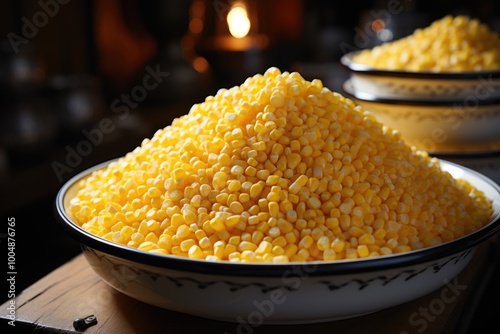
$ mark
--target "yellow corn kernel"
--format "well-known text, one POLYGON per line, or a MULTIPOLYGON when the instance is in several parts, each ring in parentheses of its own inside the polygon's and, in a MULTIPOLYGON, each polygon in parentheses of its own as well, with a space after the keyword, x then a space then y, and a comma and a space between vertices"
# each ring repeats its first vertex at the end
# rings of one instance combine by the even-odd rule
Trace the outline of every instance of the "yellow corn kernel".
POLYGON ((232 215, 227 218, 226 219, 225 223, 226 227, 231 228, 235 226, 240 222, 241 218, 241 216, 239 215, 232 215))
POLYGON ((256 183, 252 185, 250 189, 250 196, 251 198, 255 198, 259 196, 261 193, 263 189, 263 187, 260 183, 256 183))
POLYGON ((296 222, 298 218, 297 216, 297 212, 293 210, 288 210, 285 212, 285 216, 287 220, 288 221, 292 223, 296 222))
POLYGON ((186 225, 182 225, 177 228, 176 235, 178 238, 183 239, 189 236, 192 232, 188 226, 186 225))
POLYGON ((400 253, 407 252, 411 250, 411 247, 407 245, 399 245, 397 246, 393 249, 394 254, 395 253, 400 253))
POLYGON ((288 244, 296 244, 298 238, 296 234, 292 232, 289 232, 284 235, 284 236, 287 241, 288 244))
POLYGON ((280 236, 281 232, 279 228, 276 226, 272 226, 266 233, 274 239, 280 236))
POLYGON ((212 244, 209 238, 207 237, 202 237, 198 242, 198 246, 199 244, 200 248, 205 249, 212 247, 212 244))
POLYGON ((276 201, 270 201, 268 204, 268 208, 270 216, 277 218, 280 212, 279 205, 276 201))
POLYGON ((236 253, 230 254, 230 256, 228 258, 229 261, 234 263, 241 262, 241 257, 240 259, 241 254, 238 252, 234 252, 236 253))
POLYGON ((300 175, 290 186, 288 190, 291 194, 298 194, 301 188, 306 185, 308 178, 306 175, 300 175))
POLYGON ((372 234, 366 233, 365 233, 358 238, 358 243, 361 245, 371 245, 375 243, 375 238, 372 234))
POLYGON ((255 253, 261 255, 269 253, 271 253, 273 246, 270 242, 264 241, 262 241, 255 250, 255 253))
POLYGON ((258 247, 257 245, 249 241, 241 241, 239 245, 238 246, 238 250, 241 252, 247 250, 255 251, 258 247))
POLYGON ((337 238, 331 242, 331 247, 336 253, 341 253, 345 248, 345 242, 337 238))
POLYGON ((272 244, 274 246, 279 246, 283 248, 286 247, 287 243, 287 241, 285 237, 283 236, 279 236, 273 239, 272 244))
POLYGON ((257 257, 255 252, 251 250, 244 250, 243 252, 242 250, 240 257, 243 263, 244 262, 255 262, 257 257))
POLYGON ((289 244, 285 246, 284 247, 284 253, 283 255, 287 256, 289 259, 293 257, 293 256, 297 254, 298 250, 298 246, 295 244, 289 244))
POLYGON ((149 232, 146 236, 144 240, 147 241, 155 243, 159 242, 158 241, 158 237, 155 233, 151 232, 149 232))
POLYGON ((229 207, 231 211, 235 214, 240 214, 244 211, 244 207, 243 206, 240 202, 234 201, 230 203, 229 207))
POLYGON ((318 249, 322 251, 325 251, 330 248, 330 240, 327 236, 323 236, 319 238, 316 243, 318 249))
POLYGON ((255 225, 259 224, 260 220, 259 215, 258 217, 258 213, 257 215, 253 215, 248 217, 247 221, 249 225, 255 225))
POLYGON ((257 245, 259 245, 261 241, 262 241, 264 237, 264 233, 262 231, 258 230, 257 230, 253 232, 251 236, 251 242, 257 245))
POLYGON ((157 248, 157 246, 155 242, 147 241, 143 241, 138 247, 139 250, 148 251, 152 250, 157 248))
POLYGON ((195 241, 192 239, 187 239, 189 240, 185 240, 180 243, 180 247, 181 251, 186 252, 192 247, 190 246, 196 245, 196 241, 195 241))
POLYGON ((280 230, 281 232, 286 234, 287 233, 292 232, 294 228, 294 225, 288 221, 284 219, 278 219, 276 225, 280 230))
MULTIPOLYGON (((196 259, 203 259, 204 257, 202 249, 197 245, 192 245, 188 250, 188 254, 189 258, 196 259)), ((182 248, 182 243, 181 245, 181 250, 182 248)))
POLYGON ((203 238, 207 236, 204 230, 200 229, 196 229, 198 230, 195 230, 195 236, 197 240, 201 240, 203 238))
POLYGON ((289 258, 285 255, 278 255, 273 257, 273 263, 287 263, 289 262, 289 258))
POLYGON ((274 256, 284 255, 285 251, 284 250, 281 246, 275 245, 277 246, 273 246, 272 251, 271 251, 274 256))
POLYGON ((326 261, 332 261, 336 259, 336 254, 334 250, 332 249, 326 249, 323 253, 323 260, 326 261))
POLYGON ((240 245, 239 244, 241 240, 241 236, 237 235, 233 236, 231 236, 228 241, 228 244, 236 245, 240 245))
POLYGON ((171 236, 167 235, 160 237, 157 243, 157 247, 170 251, 170 250, 172 246, 172 240, 171 236))
POLYGON ((314 243, 314 239, 311 236, 307 235, 300 240, 299 244, 299 248, 305 249, 309 249, 313 244, 314 243))
POLYGON ((354 259, 358 258, 358 253, 356 248, 347 248, 345 252, 346 254, 346 259, 354 259))
POLYGON ((390 250, 394 250, 398 245, 398 244, 396 240, 391 238, 392 239, 387 240, 386 244, 385 244, 387 248, 392 249, 390 250))
POLYGON ((363 258, 368 257, 370 253, 370 252, 367 246, 365 245, 359 245, 356 250, 358 255, 358 257, 363 258))
POLYGON ((225 228, 224 224, 222 221, 219 217, 214 217, 216 218, 211 219, 209 223, 210 227, 216 231, 218 231, 219 232, 224 230, 225 228))

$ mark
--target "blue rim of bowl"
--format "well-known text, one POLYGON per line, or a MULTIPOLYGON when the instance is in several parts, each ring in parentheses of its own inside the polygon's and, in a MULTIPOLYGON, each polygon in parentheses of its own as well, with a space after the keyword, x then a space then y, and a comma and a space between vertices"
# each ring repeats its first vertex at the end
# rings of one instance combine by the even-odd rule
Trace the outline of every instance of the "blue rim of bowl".
MULTIPOLYGON (((399 268, 435 261, 471 249, 492 236, 500 229, 500 210, 494 214, 490 223, 479 230, 473 233, 452 241, 435 246, 399 254, 363 259, 334 261, 294 262, 283 264, 235 263, 224 261, 217 262, 213 261, 187 259, 173 255, 161 255, 153 254, 109 241, 85 231, 70 219, 64 209, 64 198, 68 190, 77 182, 91 174, 95 170, 104 168, 116 158, 83 171, 71 178, 61 187, 56 196, 54 208, 56 220, 61 228, 70 236, 82 245, 109 255, 146 265, 181 271, 226 276, 265 277, 282 277, 287 274, 294 274, 305 270, 309 276, 341 275, 399 268)), ((448 161, 441 161, 442 163, 457 167, 471 173, 491 186, 500 194, 500 186, 487 177, 470 169, 448 161)))
POLYGON ((340 63, 351 72, 369 75, 383 76, 404 78, 427 79, 474 79, 490 77, 493 79, 500 78, 500 70, 494 71, 482 71, 474 72, 476 71, 458 72, 416 72, 396 70, 388 70, 373 68, 368 65, 354 62, 352 58, 362 51, 360 50, 356 51, 352 51, 345 54, 340 58, 340 63))
MULTIPOLYGON (((395 99, 376 96, 377 95, 355 90, 350 79, 347 79, 342 86, 343 93, 346 97, 357 100, 367 102, 382 103, 396 105, 428 106, 449 107, 463 107, 465 108, 470 107, 464 103, 465 99, 435 99, 431 100, 419 99, 415 99, 411 100, 407 99, 395 99)), ((474 106, 492 106, 497 105, 500 109, 500 96, 499 98, 477 99, 474 106)))

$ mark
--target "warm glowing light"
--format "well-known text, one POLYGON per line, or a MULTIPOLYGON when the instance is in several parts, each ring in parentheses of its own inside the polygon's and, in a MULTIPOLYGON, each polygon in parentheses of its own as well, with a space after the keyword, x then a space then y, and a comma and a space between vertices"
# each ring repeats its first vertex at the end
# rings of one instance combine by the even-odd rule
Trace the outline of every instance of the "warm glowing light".
POLYGON ((201 57, 197 57, 193 60, 192 64, 195 70, 199 72, 200 73, 202 73, 208 70, 209 66, 208 62, 205 58, 201 57))
POLYGON ((229 29, 231 35, 237 38, 242 38, 246 36, 250 30, 251 24, 247 14, 247 11, 244 5, 240 4, 236 4, 232 6, 232 7, 227 16, 227 21, 229 29))
POLYGON ((197 34, 202 32, 203 28, 203 21, 199 18, 192 18, 189 23, 189 29, 192 33, 197 34))
POLYGON ((372 30, 377 33, 384 29, 385 27, 385 22, 383 20, 379 19, 374 19, 376 20, 372 21, 372 30))

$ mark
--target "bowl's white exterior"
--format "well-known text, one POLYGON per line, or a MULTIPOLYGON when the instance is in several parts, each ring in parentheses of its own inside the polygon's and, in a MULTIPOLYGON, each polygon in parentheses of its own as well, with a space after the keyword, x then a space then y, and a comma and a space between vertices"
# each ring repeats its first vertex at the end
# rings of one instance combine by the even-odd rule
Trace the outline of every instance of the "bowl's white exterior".
POLYGON ((400 131, 403 138, 410 144, 429 151, 457 151, 462 150, 467 151, 500 145, 500 104, 467 106, 460 104, 447 105, 417 104, 397 102, 372 101, 351 97, 355 102, 374 114, 377 119, 387 126, 400 131))
POLYGON ((433 101, 441 101, 445 100, 459 103, 469 99, 476 99, 480 101, 500 98, 500 81, 492 78, 486 74, 482 75, 478 75, 476 79, 438 79, 386 76, 369 75, 361 73, 351 73, 350 79, 353 87, 357 92, 368 94, 384 99, 418 100, 433 101))
POLYGON ((147 265, 112 256, 84 246, 84 253, 93 270, 107 283, 117 290, 138 300, 170 310, 207 318, 231 322, 246 323, 254 327, 261 324, 289 324, 323 322, 358 316, 377 311, 409 301, 425 295, 448 283, 467 265, 473 256, 475 247, 451 256, 413 266, 362 273, 345 275, 313 276, 317 264, 298 264, 295 270, 285 271, 281 277, 264 277, 222 276, 215 273, 190 273, 147 265))

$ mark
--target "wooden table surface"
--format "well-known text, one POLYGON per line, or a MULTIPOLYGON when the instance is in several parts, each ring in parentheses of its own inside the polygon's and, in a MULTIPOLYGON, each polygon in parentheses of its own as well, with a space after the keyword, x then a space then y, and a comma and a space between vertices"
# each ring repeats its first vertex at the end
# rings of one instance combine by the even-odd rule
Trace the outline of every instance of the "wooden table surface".
POLYGON ((360 317, 325 323, 287 326, 280 325, 252 327, 236 323, 230 323, 205 319, 173 312, 140 302, 114 290, 105 283, 95 274, 82 255, 77 256, 28 288, 16 297, 15 322, 9 315, 10 299, 0 307, 0 317, 3 327, 10 333, 18 332, 25 333, 32 331, 39 333, 79 333, 73 327, 73 320, 93 314, 97 317, 97 324, 83 331, 85 333, 125 334, 140 333, 170 333, 174 334, 205 333, 237 334, 244 333, 341 333, 345 334, 356 333, 466 333, 474 308, 491 273, 492 265, 498 259, 499 251, 498 242, 491 239, 479 246, 470 264, 459 274, 454 282, 461 287, 456 294, 456 298, 449 298, 443 303, 442 291, 448 287, 443 287, 419 299, 388 309, 360 317))

